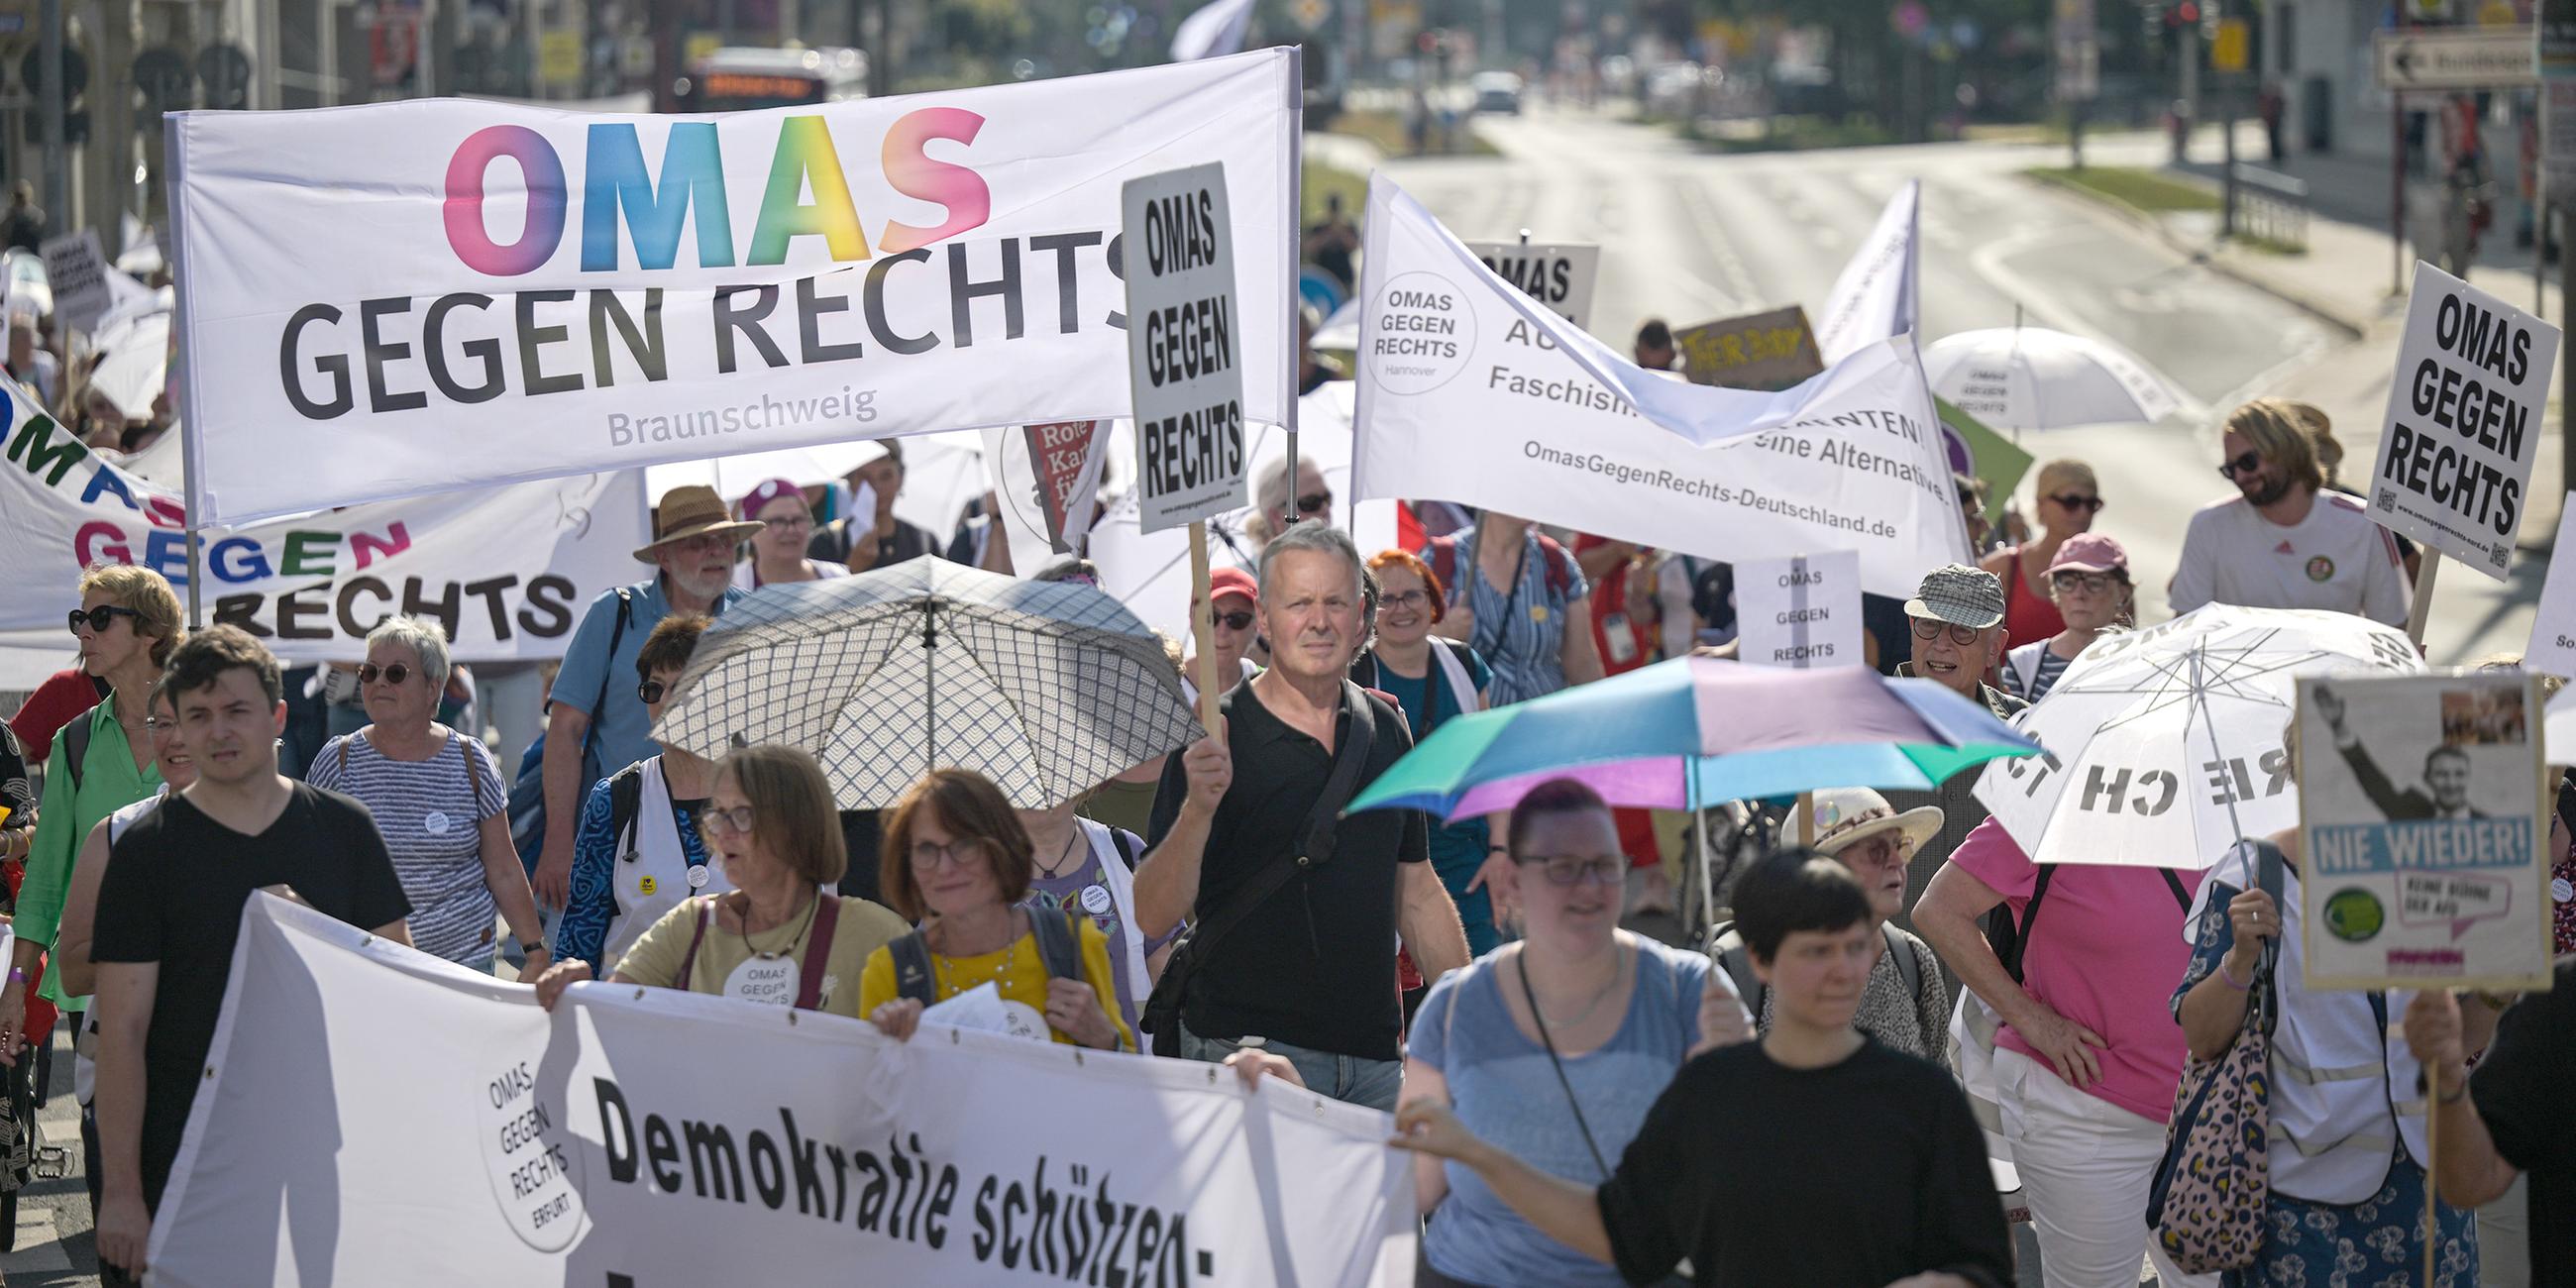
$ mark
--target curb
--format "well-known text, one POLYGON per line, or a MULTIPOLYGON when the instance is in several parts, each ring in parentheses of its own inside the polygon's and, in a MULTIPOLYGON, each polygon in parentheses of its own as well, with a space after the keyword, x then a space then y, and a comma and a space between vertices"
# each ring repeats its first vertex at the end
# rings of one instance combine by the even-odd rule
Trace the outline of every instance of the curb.
POLYGON ((2271 296, 2331 326, 2351 340, 2361 339, 2377 320, 2376 315, 2357 318, 2260 273, 2251 272, 2217 254, 2215 246, 2197 245, 2172 231, 2161 219, 2115 196, 2053 176, 2023 172, 2024 180, 2059 191, 2107 212, 2156 239, 2172 251, 2213 272, 2271 296))

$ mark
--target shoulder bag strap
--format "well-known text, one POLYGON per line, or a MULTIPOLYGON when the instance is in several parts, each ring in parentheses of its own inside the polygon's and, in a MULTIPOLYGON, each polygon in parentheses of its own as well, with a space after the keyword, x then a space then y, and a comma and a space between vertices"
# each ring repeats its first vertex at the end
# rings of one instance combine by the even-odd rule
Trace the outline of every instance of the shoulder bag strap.
POLYGON ((837 921, 840 899, 829 890, 817 890, 818 902, 805 955, 800 967, 799 991, 794 1004, 795 1009, 812 1011, 818 1008, 837 921))
POLYGON ((2160 867, 2159 871, 2168 887, 2169 892, 2173 894, 2182 910, 2187 914, 2192 902, 2192 894, 2183 884, 2173 869, 2160 867))
POLYGON ((1896 960, 1909 1004, 1921 994, 1922 964, 1913 947, 1892 923, 1882 922, 1882 932, 1888 951, 1896 960))
MULTIPOLYGON (((93 733, 94 710, 86 711, 65 726, 64 735, 65 768, 75 795, 81 790, 85 771, 85 761, 93 733)), ((101 702, 113 700, 102 694, 101 702)))
POLYGON ((676 979, 675 988, 681 991, 688 991, 693 971, 694 961, 707 932, 710 920, 714 911, 714 899, 701 900, 690 942, 676 979))
POLYGON ((2002 963, 2016 983, 2021 982, 2023 975, 2023 961, 2045 893, 2052 879, 2056 864, 2038 864, 2031 895, 2015 933, 2009 960, 2002 963))
POLYGON ((1482 709, 1481 702, 1461 654, 1465 646, 1449 640, 1433 637, 1433 659, 1446 679, 1461 714, 1470 714, 1482 709))
POLYGON ((349 740, 357 735, 353 734, 344 736, 338 740, 337 765, 341 783, 345 791, 348 784, 347 778, 349 755, 349 740))
POLYGON ((1514 954, 1515 973, 1519 975, 1523 992, 1534 1022, 1579 1129, 1605 1181, 1611 1178, 1612 1173, 1590 1130, 1578 1098, 1563 1067, 1559 1054, 1554 1046, 1518 950, 1514 954))

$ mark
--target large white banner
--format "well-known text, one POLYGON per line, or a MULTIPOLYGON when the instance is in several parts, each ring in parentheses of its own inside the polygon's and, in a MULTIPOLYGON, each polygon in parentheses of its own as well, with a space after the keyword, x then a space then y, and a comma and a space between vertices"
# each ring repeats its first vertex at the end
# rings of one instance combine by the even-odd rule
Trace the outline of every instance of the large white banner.
POLYGON ((1633 365, 1495 275, 1420 206, 1381 176, 1372 181, 1362 299, 1355 465, 1359 495, 1456 501, 1668 550, 1723 560, 1790 550, 1857 549, 1865 590, 1910 596, 1927 567, 1972 560, 1934 409, 1911 337, 1879 341, 1790 390, 1766 393, 1687 384, 1633 365))
MULTIPOLYGON (((631 553, 650 539, 641 472, 631 470, 324 511, 270 523, 202 531, 200 600, 206 623, 239 625, 289 661, 362 660, 365 633, 390 614, 408 613, 441 621, 459 662, 560 658, 590 598, 650 573, 631 553)), ((186 513, 180 496, 93 453, 7 381, 0 381, 0 515, 0 566, 10 570, 10 593, 0 596, 0 644, 70 653, 65 614, 80 604, 79 579, 90 564, 109 562, 147 566, 167 577, 184 601, 188 592, 186 513)))
POLYGON ((235 1288, 256 1284, 424 1285, 539 1283, 596 1288, 688 1288, 725 1283, 1262 1285, 1345 1288, 1410 1281, 1414 1221, 1410 1158, 1386 1147, 1391 1118, 1270 1082, 1248 1094, 1230 1070, 936 1027, 896 1044, 861 1022, 714 997, 602 985, 576 986, 549 1016, 526 989, 434 960, 263 894, 247 904, 221 1021, 147 1256, 159 1288, 235 1288))
POLYGON ((170 126, 193 476, 200 519, 217 524, 468 486, 893 434, 1127 415, 1119 193, 1124 179, 1210 161, 1226 162, 1243 299, 1239 331, 1249 420, 1284 422, 1292 392, 1290 323, 1297 238, 1294 154, 1300 95, 1289 50, 1267 50, 1225 59, 1003 86, 713 116, 574 114, 483 101, 423 100, 316 111, 176 114, 170 126))
POLYGON ((1890 200, 1871 234, 1840 273, 1816 328, 1817 343, 1824 362, 1837 362, 1864 347, 1896 335, 1920 333, 1919 257, 1920 180, 1908 180, 1890 200))

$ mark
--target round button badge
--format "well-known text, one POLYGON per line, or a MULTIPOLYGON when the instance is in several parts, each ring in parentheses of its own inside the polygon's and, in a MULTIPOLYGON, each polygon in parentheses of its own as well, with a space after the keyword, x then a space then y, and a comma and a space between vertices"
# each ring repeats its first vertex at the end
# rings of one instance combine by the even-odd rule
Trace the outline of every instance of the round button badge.
POLYGON ((427 813, 423 820, 423 826, 426 833, 433 836, 443 836, 450 830, 450 817, 440 811, 433 810, 427 813))
POLYGON ((708 883, 709 877, 707 865, 690 865, 686 878, 688 886, 693 890, 702 888, 708 883))

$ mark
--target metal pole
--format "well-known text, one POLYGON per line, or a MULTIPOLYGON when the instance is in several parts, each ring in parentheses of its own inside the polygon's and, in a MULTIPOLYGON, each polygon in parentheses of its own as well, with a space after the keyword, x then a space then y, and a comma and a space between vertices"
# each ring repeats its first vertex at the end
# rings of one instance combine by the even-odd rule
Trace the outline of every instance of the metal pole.
MULTIPOLYGON (((2571 301, 2576 301, 2576 248, 2566 244, 2571 234, 2576 234, 2576 208, 2560 205, 2558 209, 2561 241, 2559 258, 2562 316, 2570 312, 2571 301)), ((2562 403, 2562 481, 2565 489, 2576 490, 2576 427, 2571 427, 2566 408, 2562 403)), ((2560 349, 2562 364, 2562 388, 2576 388, 2576 346, 2562 344, 2560 349)))
POLYGON ((2404 243, 2405 125, 2402 93, 2391 90, 2392 137, 2391 181, 2392 295, 2401 294, 2406 290, 2404 243))
MULTIPOLYGON (((1286 522, 1293 524, 1301 517, 1294 503, 1300 475, 1298 374, 1304 351, 1297 339, 1302 327, 1302 296, 1299 289, 1300 257, 1293 253, 1284 256, 1286 333, 1294 347, 1285 368, 1285 426, 1289 504, 1286 522)), ((1302 227, 1303 107, 1303 46, 1291 46, 1291 60, 1288 72, 1287 99, 1292 115, 1287 181, 1289 224, 1293 237, 1302 227)), ((1356 509, 1357 497, 1345 502, 1356 509)))
POLYGON ((42 117, 44 204, 55 229, 67 230, 71 227, 65 120, 64 17, 62 0, 41 0, 39 53, 41 73, 40 112, 42 117))

